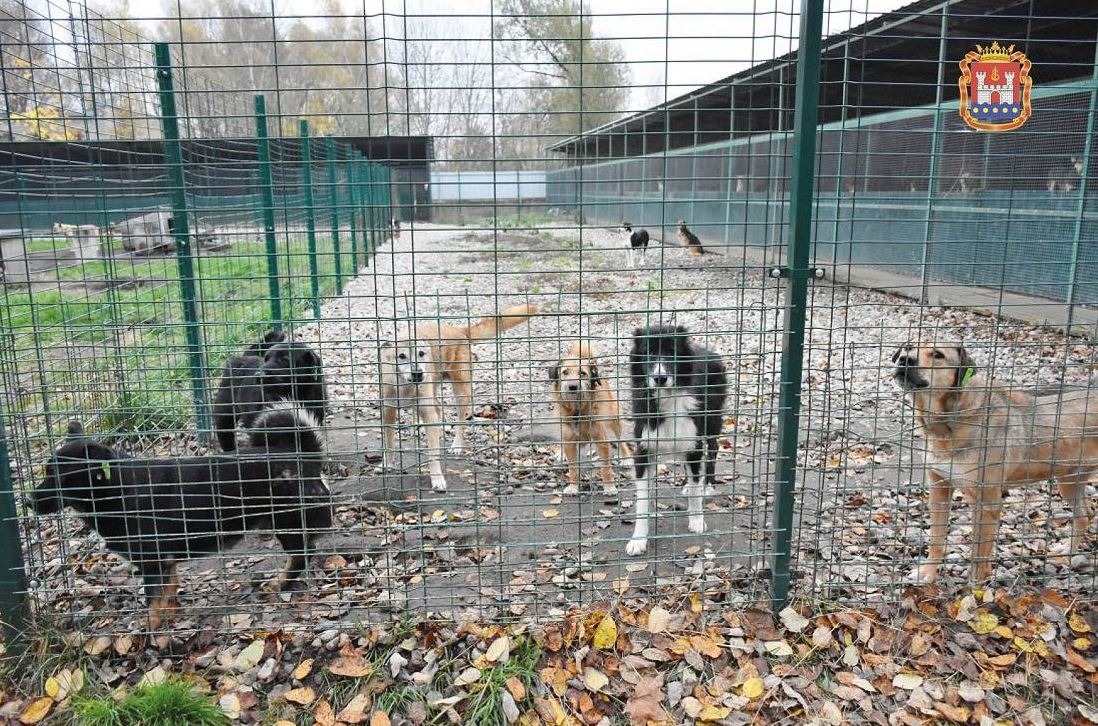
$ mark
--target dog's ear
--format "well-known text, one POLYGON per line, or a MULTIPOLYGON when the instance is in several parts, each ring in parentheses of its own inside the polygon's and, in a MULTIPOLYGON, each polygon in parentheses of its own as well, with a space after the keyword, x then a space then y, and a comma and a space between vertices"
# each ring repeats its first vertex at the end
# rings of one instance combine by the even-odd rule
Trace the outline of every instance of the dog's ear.
POLYGON ((315 370, 319 370, 322 366, 319 354, 310 348, 305 348, 302 352, 302 360, 307 368, 315 370))
POLYGON ((902 353, 912 347, 912 345, 910 342, 906 342, 895 350, 891 358, 892 363, 897 363, 902 353))
POLYGON ((592 386, 600 385, 601 379, 597 365, 593 359, 592 359, 589 364, 590 379, 592 386))
POLYGON ((548 374, 550 381, 557 381, 559 378, 559 363, 548 368, 548 374))
POLYGON ((272 344, 286 341, 286 333, 282 330, 277 328, 273 328, 268 330, 263 339, 265 344, 272 344))

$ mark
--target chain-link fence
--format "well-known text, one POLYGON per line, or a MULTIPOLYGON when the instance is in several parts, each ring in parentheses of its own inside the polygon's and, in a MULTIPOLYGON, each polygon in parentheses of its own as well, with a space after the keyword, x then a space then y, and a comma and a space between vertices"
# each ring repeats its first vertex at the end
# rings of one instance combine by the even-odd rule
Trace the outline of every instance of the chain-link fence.
MULTIPOLYGON (((853 603, 898 599, 926 554, 942 557, 941 581, 964 581, 977 517, 997 517, 990 579, 1039 582, 1088 599, 1095 583, 1093 532, 1070 536, 1095 491, 1087 479, 1092 425, 1076 411, 1096 357, 1089 337, 1062 333, 1094 326, 1094 149, 1098 13, 1085 3, 810 3, 774 2, 764 8, 605 8, 583 2, 515 0, 462 9, 432 4, 329 9, 309 16, 239 0, 203 3, 145 21, 106 17, 77 4, 0 2, 5 114, 0 128, 4 392, 0 499, 7 615, 123 633, 148 616, 156 627, 341 627, 412 613, 503 620, 554 618, 576 604, 680 595, 730 605, 818 596, 853 603), (926 474, 927 449, 1023 450, 1048 436, 1065 443, 1046 456, 1064 466, 1007 480, 1008 495, 975 509, 955 504, 944 554, 930 520, 941 474, 926 474), (975 132, 958 117, 958 60, 992 39, 1016 44, 1033 61, 1032 118, 1016 132, 975 132), (928 391, 988 390, 991 381, 1055 394, 1049 399, 1016 398, 1018 424, 972 443, 921 431, 928 391), (1052 495, 1051 474, 1076 488, 1052 495)), ((975 491, 1001 488, 988 474, 975 491)))

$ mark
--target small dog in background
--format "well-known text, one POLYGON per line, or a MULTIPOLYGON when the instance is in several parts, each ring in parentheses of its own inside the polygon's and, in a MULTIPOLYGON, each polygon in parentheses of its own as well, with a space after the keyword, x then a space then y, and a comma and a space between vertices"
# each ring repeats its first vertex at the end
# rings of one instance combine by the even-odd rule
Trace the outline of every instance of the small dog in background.
POLYGON ((86 436, 78 420, 70 423, 67 437, 45 467, 45 477, 32 493, 30 503, 35 512, 46 516, 70 507, 105 540, 107 548, 131 562, 143 579, 148 607, 148 627, 154 631, 178 611, 179 561, 223 552, 251 530, 272 531, 288 557, 282 572, 263 589, 277 592, 300 580, 316 537, 332 523, 331 493, 321 477, 323 450, 312 414, 290 402, 258 412, 249 435, 249 445, 238 453, 190 457, 132 458, 99 441, 86 436))
POLYGON ((474 342, 494 339, 503 332, 525 322, 539 310, 536 305, 521 304, 505 308, 496 315, 483 318, 470 325, 460 327, 436 321, 421 323, 415 328, 415 338, 383 344, 380 354, 381 409, 386 468, 396 469, 396 428, 400 409, 415 407, 420 424, 425 424, 428 444, 428 464, 432 487, 436 491, 445 491, 447 485, 441 467, 442 445, 442 427, 445 419, 442 389, 443 381, 449 381, 453 387, 458 409, 452 451, 458 455, 465 450, 465 422, 472 418, 472 368, 475 358, 471 347, 474 342))
POLYGON ((979 374, 970 356, 961 345, 907 344, 893 354, 893 378, 907 394, 915 411, 915 418, 926 439, 930 521, 928 560, 912 574, 920 582, 934 582, 945 556, 953 487, 958 488, 973 504, 973 534, 970 580, 978 582, 989 578, 1002 511, 1002 497, 1005 487, 1035 484, 1054 478, 1074 517, 1069 552, 1079 552, 1089 524, 1086 484, 1098 479, 1098 392, 1087 387, 1044 397, 1001 386, 979 374))
POLYGON ((392 217, 390 221, 390 237, 394 240, 399 240, 401 233, 401 223, 400 219, 396 217, 392 217))
POLYGON ((678 222, 678 238, 684 254, 688 253, 694 256, 703 256, 705 252, 697 235, 690 231, 687 227, 685 220, 681 219, 678 222))
POLYGON ((625 550, 629 556, 646 552, 649 529, 649 497, 656 484, 657 467, 661 456, 686 461, 688 476, 683 494, 688 498, 688 531, 698 534, 705 532, 703 498, 706 484, 714 487, 718 437, 723 426, 723 411, 728 391, 726 369, 719 355, 693 342, 683 326, 652 326, 635 330, 630 358, 635 446, 634 454, 636 495, 634 533, 625 550))
POLYGON ((1071 192, 1079 188, 1083 170, 1083 160, 1077 156, 1071 155, 1068 163, 1063 163, 1052 167, 1048 174, 1046 187, 1049 192, 1071 192))
POLYGON ((225 366, 213 404, 213 420, 215 432, 222 450, 228 452, 235 450, 237 425, 247 429, 260 412, 279 401, 296 401, 309 411, 320 425, 326 415, 327 401, 321 360, 318 354, 305 344, 289 340, 283 331, 274 329, 267 332, 261 341, 247 348, 242 355, 232 357, 225 366))
POLYGON ((629 239, 630 251, 629 258, 631 267, 637 267, 646 263, 648 246, 650 237, 648 231, 642 228, 634 231, 630 222, 624 220, 617 230, 629 239))
POLYGON ((594 355, 587 343, 580 341, 573 344, 566 353, 549 371, 553 402, 559 416, 563 452, 568 464, 568 483, 563 494, 578 494, 580 481, 579 460, 585 444, 594 443, 602 461, 601 476, 604 493, 616 492, 615 478, 611 462, 612 446, 617 446, 623 458, 630 456, 629 448, 622 440, 620 404, 611 384, 601 376, 594 355))

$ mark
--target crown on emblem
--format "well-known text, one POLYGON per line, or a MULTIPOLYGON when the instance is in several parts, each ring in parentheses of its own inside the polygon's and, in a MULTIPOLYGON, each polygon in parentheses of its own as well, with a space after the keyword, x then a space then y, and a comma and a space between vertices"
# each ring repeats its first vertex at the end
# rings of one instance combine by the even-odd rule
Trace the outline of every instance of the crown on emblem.
POLYGON ((981 61, 1010 61, 1010 55, 1014 50, 1015 46, 1013 44, 1008 47, 1000 46, 999 41, 995 41, 989 46, 982 46, 978 44, 976 46, 981 61))

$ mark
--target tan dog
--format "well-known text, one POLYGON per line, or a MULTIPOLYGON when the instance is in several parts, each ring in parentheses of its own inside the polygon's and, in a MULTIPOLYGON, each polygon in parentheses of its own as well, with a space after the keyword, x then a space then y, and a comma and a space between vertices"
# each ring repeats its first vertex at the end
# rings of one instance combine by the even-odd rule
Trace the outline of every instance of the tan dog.
POLYGON ((577 494, 579 486, 579 460, 582 446, 593 442, 602 461, 601 474, 604 492, 616 492, 611 461, 611 447, 616 443, 623 457, 630 457, 630 450, 622 440, 620 404, 609 382, 600 377, 597 364, 588 345, 583 342, 575 342, 566 355, 549 370, 553 402, 560 418, 563 453, 568 462, 568 484, 564 490, 564 494, 577 494))
POLYGON ((464 426, 472 415, 472 388, 473 342, 493 339, 502 332, 521 324, 538 311, 537 306, 524 304, 505 308, 498 315, 484 318, 469 326, 459 327, 436 321, 417 325, 415 339, 383 344, 381 352, 381 407, 386 467, 395 468, 396 441, 395 430, 400 408, 415 407, 419 421, 427 426, 428 462, 432 486, 437 491, 445 491, 446 485, 441 466, 442 447, 441 442, 444 413, 442 385, 445 380, 453 386, 458 412, 452 449, 455 454, 463 453, 465 448, 464 426))
POLYGON ((681 219, 678 222, 678 238, 683 251, 695 256, 703 256, 705 252, 697 235, 692 232, 687 228, 685 220, 681 219))
POLYGON ((895 380, 907 391, 927 442, 931 518, 928 561, 914 573, 920 581, 933 582, 945 553, 952 489, 957 486, 973 504, 974 528, 970 580, 981 581, 989 576, 1001 514, 1004 488, 1056 478, 1061 493, 1073 511, 1072 553, 1080 549, 1089 523, 1085 486, 1098 472, 1098 391, 1083 389, 1042 400, 1029 393, 1007 389, 978 374, 970 357, 961 346, 908 343, 893 354, 895 380))

